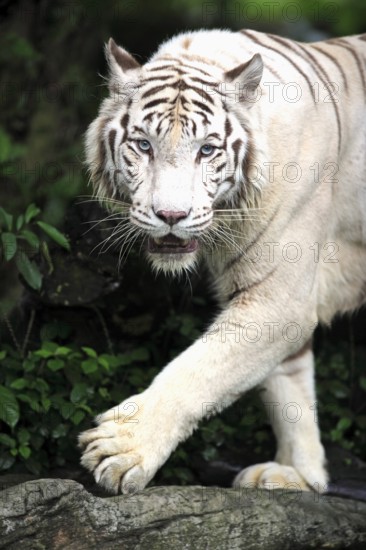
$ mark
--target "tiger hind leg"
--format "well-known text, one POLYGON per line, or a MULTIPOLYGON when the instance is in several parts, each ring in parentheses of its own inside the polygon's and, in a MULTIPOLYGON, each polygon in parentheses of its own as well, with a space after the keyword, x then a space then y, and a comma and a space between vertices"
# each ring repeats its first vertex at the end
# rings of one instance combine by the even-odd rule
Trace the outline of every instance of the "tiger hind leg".
POLYGON ((271 489, 280 489, 285 488, 298 490, 313 490, 319 492, 326 491, 328 478, 325 466, 325 456, 323 447, 320 441, 320 436, 317 420, 316 403, 314 383, 314 357, 311 348, 308 344, 295 355, 290 357, 275 369, 262 385, 263 389, 262 398, 268 413, 277 441, 277 451, 274 462, 269 462, 255 465, 244 469, 236 477, 233 483, 233 487, 257 487, 271 489))

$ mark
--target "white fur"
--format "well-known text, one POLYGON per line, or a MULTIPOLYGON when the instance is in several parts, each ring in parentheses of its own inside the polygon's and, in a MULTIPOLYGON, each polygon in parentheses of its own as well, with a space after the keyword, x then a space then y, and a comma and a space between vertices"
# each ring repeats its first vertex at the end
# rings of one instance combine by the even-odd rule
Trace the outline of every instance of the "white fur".
MULTIPOLYGON (((264 401, 278 403, 271 419, 278 442, 276 462, 252 467, 242 472, 235 480, 236 485, 252 484, 274 488, 296 483, 299 488, 324 491, 327 481, 323 452, 316 419, 312 352, 305 348, 318 322, 329 323, 334 315, 359 307, 365 300, 366 267, 365 154, 366 146, 365 101, 359 69, 347 49, 334 43, 322 43, 322 48, 338 59, 347 75, 348 91, 336 65, 310 45, 307 50, 318 59, 330 79, 338 84, 337 105, 325 100, 327 89, 315 107, 304 73, 321 87, 318 74, 294 42, 288 50, 262 33, 250 32, 261 44, 245 35, 226 31, 202 31, 178 36, 165 43, 144 68, 131 71, 129 77, 138 81, 151 66, 166 63, 170 56, 204 69, 226 85, 224 74, 259 53, 264 65, 260 100, 252 104, 237 101, 228 105, 229 116, 234 128, 232 138, 246 139, 242 124, 250 129, 255 141, 255 163, 261 170, 261 177, 245 182, 237 175, 237 187, 231 192, 224 179, 215 203, 210 201, 192 159, 192 138, 181 138, 177 128, 160 143, 154 143, 159 161, 149 165, 136 154, 135 159, 143 175, 141 186, 131 202, 138 200, 146 217, 154 224, 150 234, 159 236, 169 232, 163 222, 154 218, 151 209, 154 200, 158 208, 198 211, 204 207, 211 209, 207 219, 207 228, 221 222, 214 210, 235 204, 242 217, 223 215, 221 228, 227 226, 226 241, 212 230, 215 246, 211 248, 203 244, 200 253, 208 262, 223 310, 205 334, 165 367, 148 389, 101 416, 98 427, 81 434, 80 441, 85 451, 81 462, 95 474, 97 481, 110 490, 126 492, 144 487, 178 444, 192 433, 200 420, 214 409, 220 410, 259 383, 265 388, 264 401), (301 99, 296 102, 287 101, 281 92, 286 84, 296 82, 301 89, 301 99), (282 415, 289 403, 295 403, 301 409, 301 420, 292 423, 282 415), (248 195, 238 204, 235 197, 240 183, 248 187, 248 195), (339 109, 342 134, 341 143, 337 138, 336 105, 339 109), (291 57, 301 72, 278 53, 276 48, 291 57), (247 252, 229 267, 229 260, 246 248, 247 252), (289 163, 296 163, 301 173, 295 179, 289 163), (332 166, 337 166, 336 181, 328 181, 332 166), (292 337, 288 327, 301 327, 297 338, 292 337), (269 83, 277 82, 272 102, 269 83), (314 177, 318 166, 320 177, 314 177), (244 291, 233 296, 240 287, 244 291), (300 251, 294 262, 293 254, 300 251)), ((101 121, 109 117, 108 127, 122 132, 116 121, 125 110, 123 103, 110 99, 103 104, 99 117, 90 127, 87 138, 88 161, 91 166, 96 160, 101 121)), ((178 257, 157 255, 151 259, 155 268, 175 272, 193 267, 200 254, 178 257)), ((356 36, 345 39, 365 65, 366 43, 356 36)), ((212 131, 222 132, 224 114, 217 106, 217 114, 212 123, 212 131)), ((189 234, 192 217, 188 217, 175 230, 183 239, 189 234)), ((92 171, 98 195, 108 195, 104 181, 92 171)), ((130 195, 131 191, 125 173, 121 180, 121 192, 130 195)), ((132 104, 130 115, 139 119, 139 101, 132 104)), ((115 69, 113 78, 125 83, 126 75, 115 69)), ((202 230, 202 239, 209 229, 202 230)))

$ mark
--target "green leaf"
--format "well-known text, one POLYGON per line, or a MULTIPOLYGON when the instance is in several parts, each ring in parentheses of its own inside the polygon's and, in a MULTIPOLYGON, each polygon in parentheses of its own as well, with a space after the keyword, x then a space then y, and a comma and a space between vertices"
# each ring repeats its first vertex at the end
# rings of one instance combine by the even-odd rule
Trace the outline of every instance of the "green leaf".
POLYGON ((42 409, 41 405, 35 400, 31 400, 30 403, 30 405, 31 409, 37 413, 43 412, 42 409))
POLYGON ((98 363, 104 368, 108 371, 109 370, 109 363, 106 357, 99 357, 98 359, 98 363))
POLYGON ((59 230, 52 226, 46 223, 41 221, 36 221, 37 225, 52 239, 61 246, 67 250, 70 251, 70 245, 68 240, 59 230))
POLYGON ((26 372, 30 372, 35 369, 36 363, 37 361, 38 363, 38 358, 36 358, 32 356, 31 358, 28 358, 24 360, 23 365, 23 370, 26 372))
POLYGON ((57 409, 57 410, 61 410, 63 407, 67 406, 67 403, 63 397, 63 396, 60 395, 60 393, 56 393, 56 394, 50 396, 50 398, 52 402, 53 407, 57 409))
POLYGON ((56 350, 59 349, 58 345, 54 342, 45 341, 42 345, 42 348, 34 352, 34 355, 39 356, 45 358, 47 358, 56 354, 56 350))
POLYGON ((47 383, 45 379, 37 377, 34 381, 32 385, 32 386, 37 392, 41 393, 45 392, 49 392, 50 387, 48 383, 47 383))
POLYGON ((18 252, 15 257, 17 267, 19 271, 22 275, 31 288, 38 290, 41 288, 42 282, 42 275, 39 270, 36 264, 29 259, 26 254, 18 252))
POLYGON ((351 426, 352 422, 352 421, 350 418, 344 417, 338 421, 336 428, 337 431, 344 431, 351 426))
POLYGON ((10 387, 13 389, 21 390, 25 388, 28 384, 27 380, 24 378, 19 378, 15 380, 10 384, 10 387))
POLYGON ((77 410, 71 417, 72 422, 76 425, 77 425, 86 417, 85 412, 81 411, 82 410, 77 410))
POLYGON ((20 414, 18 402, 13 392, 4 386, 0 385, 0 419, 4 421, 8 425, 13 428, 19 420, 20 414))
POLYGON ((54 354, 53 352, 45 349, 41 349, 36 351, 35 350, 34 354, 43 358, 47 358, 53 356, 54 354))
POLYGON ((94 416, 96 415, 96 412, 91 409, 88 405, 82 404, 77 404, 78 408, 83 410, 87 412, 89 415, 94 416))
POLYGON ((43 256, 47 263, 48 269, 48 273, 49 275, 53 273, 54 267, 54 266, 51 259, 49 248, 47 242, 43 240, 41 243, 41 251, 43 256))
POLYGON ((82 347, 81 349, 90 357, 94 358, 97 357, 97 353, 92 348, 88 347, 82 347))
POLYGON ((98 370, 98 361, 93 358, 91 358, 84 361, 82 361, 81 366, 82 369, 85 374, 89 374, 94 372, 98 370))
POLYGON ((23 225, 24 223, 24 217, 22 214, 18 216, 16 220, 16 230, 19 231, 23 225))
POLYGON ((1 238, 3 246, 3 252, 5 260, 8 261, 12 259, 16 253, 17 249, 17 244, 16 235, 12 233, 8 232, 4 232, 1 234, 1 238))
POLYGON ((42 408, 38 401, 33 397, 27 394, 20 394, 16 397, 21 401, 27 403, 28 403, 32 410, 38 413, 42 412, 42 408))
POLYGON ((109 397, 109 393, 107 388, 103 387, 99 387, 98 390, 99 395, 104 399, 109 397))
POLYGON ((61 424, 52 430, 52 437, 56 439, 61 438, 59 437, 63 437, 68 434, 66 433, 68 432, 67 427, 65 424, 61 424))
POLYGON ((31 437, 31 435, 27 429, 21 428, 17 434, 18 441, 20 444, 21 445, 26 445, 29 441, 31 437))
POLYGON ((24 445, 21 445, 18 449, 20 455, 25 459, 29 458, 29 457, 31 454, 31 450, 28 446, 24 445))
POLYGON ((14 439, 8 435, 3 433, 0 433, 0 443, 11 448, 13 448, 16 446, 16 442, 15 439, 14 439))
POLYGON ((73 388, 70 394, 70 398, 71 402, 75 404, 80 402, 83 398, 87 396, 87 385, 84 383, 77 383, 73 388))
POLYGON ((56 342, 50 341, 44 341, 42 345, 42 349, 50 351, 55 354, 57 349, 59 348, 58 344, 56 342))
POLYGON ((20 233, 19 237, 25 239, 31 247, 37 250, 39 249, 40 242, 36 234, 33 232, 29 230, 23 229, 20 233))
POLYGON ((7 353, 4 349, 3 351, 0 351, 0 361, 2 360, 6 357, 7 353))
POLYGON ((28 223, 41 212, 40 208, 39 208, 33 203, 27 207, 25 214, 25 222, 28 223))
POLYGON ((3 225, 5 225, 9 232, 10 231, 12 230, 13 217, 12 215, 7 213, 1 206, 0 209, 0 223, 1 221, 3 225))
POLYGON ((72 349, 64 346, 60 346, 56 349, 55 354, 56 355, 58 355, 65 356, 71 353, 72 349))
POLYGON ((61 409, 61 414, 64 419, 68 420, 75 411, 75 407, 74 404, 65 402, 62 406, 61 409))
POLYGON ((57 371, 63 368, 65 364, 63 360, 61 359, 49 359, 47 362, 47 366, 50 370, 55 371, 57 371))
POLYGON ((46 413, 49 410, 52 403, 51 404, 51 400, 45 397, 42 397, 41 400, 42 405, 46 413))
POLYGON ((360 380, 360 385, 362 389, 366 391, 366 377, 361 377, 360 380))

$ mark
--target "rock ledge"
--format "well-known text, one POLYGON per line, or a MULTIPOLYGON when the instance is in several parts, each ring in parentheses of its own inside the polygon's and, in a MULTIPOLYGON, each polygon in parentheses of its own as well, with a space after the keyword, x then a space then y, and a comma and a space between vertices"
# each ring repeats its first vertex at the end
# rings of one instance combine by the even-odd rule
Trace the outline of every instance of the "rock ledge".
POLYGON ((299 492, 225 489, 213 487, 152 487, 132 496, 102 497, 90 493, 80 484, 72 480, 58 479, 37 479, 6 488, 0 492, 0 547, 8 550, 29 549, 110 549, 115 548, 152 550, 165 548, 184 549, 247 549, 286 550, 331 548, 338 549, 345 548, 360 549, 366 547, 366 503, 348 499, 299 492))

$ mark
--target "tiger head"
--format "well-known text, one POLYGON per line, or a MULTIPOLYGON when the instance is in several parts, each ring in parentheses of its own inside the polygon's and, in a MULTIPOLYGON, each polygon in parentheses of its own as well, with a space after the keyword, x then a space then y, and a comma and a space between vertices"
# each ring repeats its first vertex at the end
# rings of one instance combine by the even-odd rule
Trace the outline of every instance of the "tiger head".
POLYGON ((215 212, 237 205, 240 200, 248 200, 253 189, 260 188, 260 182, 248 179, 248 162, 253 159, 254 145, 249 113, 253 98, 262 76, 263 67, 261 57, 257 54, 248 61, 226 72, 217 65, 183 56, 156 55, 143 67, 126 51, 110 39, 106 51, 110 71, 109 82, 110 96, 103 101, 98 117, 90 126, 86 135, 87 162, 96 195, 108 203, 128 204, 128 222, 120 232, 121 238, 141 235, 145 237, 147 254, 155 269, 176 272, 193 267, 200 253, 214 239, 215 212))

